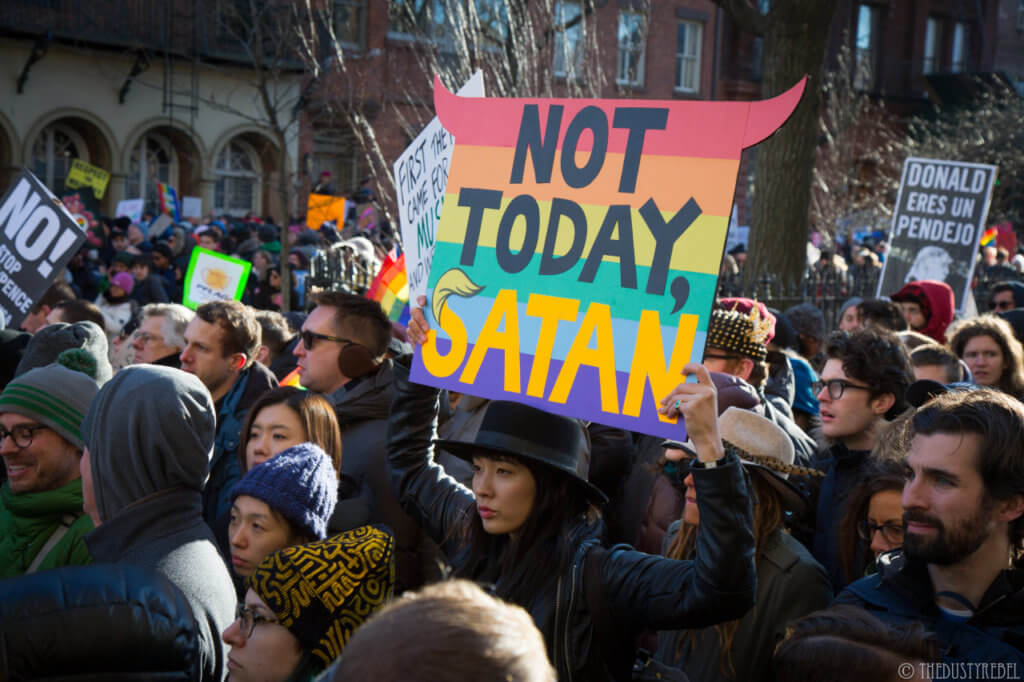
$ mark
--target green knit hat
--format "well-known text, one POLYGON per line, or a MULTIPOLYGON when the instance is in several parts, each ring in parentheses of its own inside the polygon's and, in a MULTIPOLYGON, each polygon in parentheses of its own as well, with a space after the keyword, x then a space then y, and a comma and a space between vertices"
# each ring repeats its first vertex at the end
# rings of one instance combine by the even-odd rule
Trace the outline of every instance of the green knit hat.
MULTIPOLYGON (((62 353, 58 362, 31 370, 11 381, 0 394, 0 413, 16 413, 35 420, 51 428, 78 448, 83 448, 82 423, 92 400, 99 390, 96 380, 85 373, 89 368, 80 356, 87 352, 77 349, 62 353), (61 363, 72 365, 74 369, 61 363)), ((95 359, 92 367, 95 372, 95 359)))

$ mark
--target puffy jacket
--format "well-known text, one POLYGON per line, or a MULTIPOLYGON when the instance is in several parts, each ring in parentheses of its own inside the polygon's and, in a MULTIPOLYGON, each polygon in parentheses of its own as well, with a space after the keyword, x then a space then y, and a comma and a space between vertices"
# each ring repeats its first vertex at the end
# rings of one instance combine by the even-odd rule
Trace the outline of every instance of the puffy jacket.
MULTIPOLYGON (((600 682, 592 671, 601 670, 607 680, 621 679, 623 672, 612 663, 631 658, 634 638, 643 628, 674 629, 702 627, 741 616, 752 605, 756 582, 750 498, 740 461, 733 454, 712 470, 697 465, 693 469, 702 517, 695 561, 677 561, 618 546, 600 553, 600 590, 622 650, 612 651, 595 641, 594 623, 589 611, 584 567, 587 554, 595 544, 592 531, 581 518, 568 540, 574 548, 569 570, 553 578, 548 590, 523 604, 542 633, 560 682, 600 682)), ((409 383, 407 373, 396 368, 396 395, 389 422, 388 449, 393 484, 403 506, 440 545, 457 573, 473 580, 465 556, 452 532, 476 511, 474 494, 445 473, 433 458, 432 440, 438 405, 438 390, 409 383)))
POLYGON ((1002 571, 985 593, 974 615, 963 623, 946 618, 935 603, 934 589, 925 563, 908 559, 900 549, 879 556, 876 564, 879 572, 852 583, 837 597, 834 603, 849 604, 865 609, 886 623, 897 624, 917 622, 936 635, 945 663, 1014 663, 1019 674, 1024 668, 1024 570, 1015 568, 1002 571))
POLYGON ((67 567, 0 582, 0 679, 12 681, 57 679, 71 681, 130 679, 137 682, 202 680, 197 629, 189 603, 178 589, 160 573, 135 566, 98 564, 85 567, 67 567))
POLYGON ((194 616, 199 672, 193 679, 205 681, 222 679, 227 671, 227 647, 221 639, 221 633, 233 622, 236 595, 226 567, 216 548, 212 532, 200 518, 200 495, 196 492, 179 488, 165 490, 138 501, 103 523, 85 538, 96 562, 116 562, 120 565, 132 565, 159 572, 172 582, 186 598, 194 616))

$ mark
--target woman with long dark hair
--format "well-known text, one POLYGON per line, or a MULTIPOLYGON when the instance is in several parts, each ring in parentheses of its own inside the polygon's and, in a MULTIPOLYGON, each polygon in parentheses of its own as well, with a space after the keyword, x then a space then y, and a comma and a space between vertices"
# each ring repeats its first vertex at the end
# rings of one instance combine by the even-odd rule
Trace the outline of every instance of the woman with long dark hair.
MULTIPOLYGON (((542 633, 561 682, 628 679, 635 637, 641 630, 702 627, 741 616, 752 604, 754 585, 752 514, 746 481, 736 454, 726 454, 718 432, 715 388, 705 367, 690 363, 683 374, 696 374, 698 383, 681 383, 661 402, 661 414, 684 418, 698 458, 691 467, 702 516, 694 560, 676 560, 645 554, 623 545, 603 550, 598 542, 601 527, 597 507, 605 498, 579 469, 584 433, 580 422, 517 403, 491 401, 474 441, 437 442, 451 453, 473 463, 472 491, 445 474, 433 457, 438 390, 410 383, 406 372, 396 371, 396 394, 389 423, 389 457, 395 489, 405 509, 440 544, 458 576, 492 584, 496 595, 526 608, 542 633)), ((410 324, 410 341, 422 345, 429 329, 418 308, 410 324)))
POLYGON ((902 491, 906 480, 905 463, 901 460, 875 457, 870 463, 857 483, 850 492, 846 506, 846 512, 840 524, 840 559, 847 583, 860 579, 867 573, 874 573, 875 561, 880 554, 902 547, 904 536, 902 517, 902 491))

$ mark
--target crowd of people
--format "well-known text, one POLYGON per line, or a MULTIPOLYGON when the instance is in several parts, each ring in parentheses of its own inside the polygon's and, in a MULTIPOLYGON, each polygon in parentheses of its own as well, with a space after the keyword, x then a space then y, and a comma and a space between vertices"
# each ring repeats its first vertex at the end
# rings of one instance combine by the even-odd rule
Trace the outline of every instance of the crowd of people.
POLYGON ((416 304, 407 328, 392 323, 377 302, 349 292, 310 292, 299 313, 280 313, 277 261, 285 247, 300 277, 322 235, 300 228, 283 249, 278 229, 252 222, 229 226, 212 221, 151 234, 136 224, 113 227, 85 246, 17 330, 0 330, 0 645, 0 678, 252 680, 628 680, 987 679, 992 664, 1024 677, 1024 571, 1024 286, 1012 280, 992 288, 986 314, 955 320, 954 292, 944 282, 913 281, 884 299, 848 300, 833 331, 813 303, 777 311, 749 298, 719 298, 709 315, 703 362, 689 364, 658 408, 686 424, 672 441, 557 415, 522 404, 442 391, 409 380, 410 356, 431 330, 416 304), (182 268, 195 244, 247 258, 258 272, 242 301, 211 301, 191 310, 180 304, 182 268))

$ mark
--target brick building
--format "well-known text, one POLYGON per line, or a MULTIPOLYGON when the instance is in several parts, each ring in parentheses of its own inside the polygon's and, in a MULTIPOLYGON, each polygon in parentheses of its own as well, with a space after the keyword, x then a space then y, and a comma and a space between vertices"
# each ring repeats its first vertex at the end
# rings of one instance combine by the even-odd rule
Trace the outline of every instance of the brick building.
MULTIPOLYGON (((352 190, 370 173, 358 137, 344 114, 346 107, 360 108, 381 157, 390 165, 433 114, 430 65, 442 65, 460 57, 457 39, 450 34, 463 19, 443 16, 438 4, 414 0, 411 5, 424 10, 412 16, 401 11, 403 3, 375 1, 344 3, 344 68, 335 67, 318 85, 306 115, 309 133, 300 143, 300 157, 311 159, 309 171, 316 178, 326 169, 340 189, 352 190)), ((524 89, 524 94, 557 96, 581 93, 574 79, 589 81, 582 89, 588 96, 658 99, 710 99, 715 88, 719 12, 711 0, 678 0, 653 2, 594 2, 594 12, 563 31, 537 32, 538 48, 528 69, 535 86, 524 89), (604 85, 588 90, 586 86, 597 77, 604 85)), ((552 3, 553 16, 539 17, 540 22, 555 26, 581 15, 581 1, 561 1, 552 3)), ((484 68, 488 94, 494 94, 494 76, 484 68)))
MULTIPOLYGON (((113 179, 102 209, 111 212, 119 199, 143 196, 155 202, 155 180, 170 183, 183 195, 202 197, 204 212, 272 214, 279 219, 301 211, 307 191, 326 169, 335 193, 351 193, 371 172, 371 163, 390 165, 432 114, 430 66, 459 60, 456 17, 445 15, 440 0, 326 0, 340 52, 328 49, 325 26, 317 28, 320 78, 308 68, 312 55, 291 54, 292 62, 275 72, 276 112, 288 127, 283 146, 268 123, 252 67, 230 13, 249 6, 249 0, 98 0, 84 4, 63 0, 9 0, 0 7, 0 66, 5 90, 0 110, 0 187, 24 164, 58 190, 72 158, 81 158, 112 171, 113 179), (282 207, 277 194, 282 167, 292 206, 282 207)), ((592 3, 593 13, 574 21, 587 5, 577 0, 553 1, 546 26, 566 29, 538 31, 530 65, 532 80, 520 90, 537 95, 577 95, 596 83, 586 94, 604 97, 754 99, 760 96, 760 39, 742 32, 712 0, 600 0, 592 3)), ((1024 81, 1023 19, 1019 0, 840 1, 830 33, 833 57, 844 37, 874 72, 863 90, 885 98, 890 109, 909 116, 936 98, 935 76, 950 73, 1003 72, 1015 83, 1024 81)), ((745 180, 751 161, 745 156, 737 196, 740 224, 746 223, 745 180)), ((471 0, 481 10, 504 7, 506 0, 471 0)), ((279 40, 297 35, 282 21, 279 40)), ((292 2, 266 0, 261 5, 291 8, 292 2)), ((446 0, 457 8, 470 0, 446 0)), ((500 49, 507 33, 488 49, 500 49)), ((493 95, 494 74, 486 76, 493 95)))

